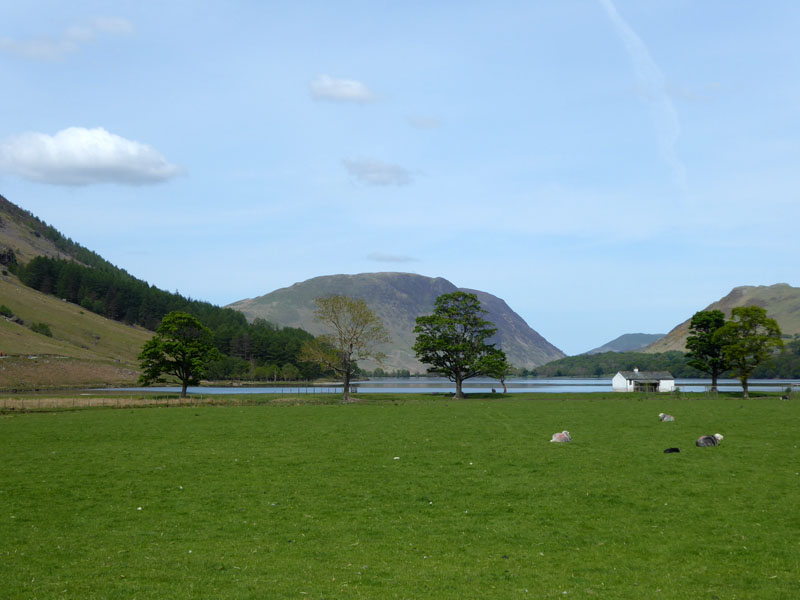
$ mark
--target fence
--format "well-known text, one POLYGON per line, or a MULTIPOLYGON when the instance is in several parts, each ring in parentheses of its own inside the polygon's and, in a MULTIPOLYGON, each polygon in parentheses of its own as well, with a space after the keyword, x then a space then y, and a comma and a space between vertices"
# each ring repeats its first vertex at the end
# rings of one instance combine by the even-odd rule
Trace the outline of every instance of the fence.
POLYGON ((165 396, 141 397, 129 395, 99 395, 83 393, 75 396, 63 397, 36 396, 31 397, 3 396, 0 407, 3 411, 60 410, 87 408, 131 408, 155 406, 245 405, 294 402, 301 396, 312 396, 336 395, 342 393, 342 387, 294 387, 292 388, 278 388, 268 393, 234 393, 211 395, 188 394, 184 399, 174 395, 165 396))

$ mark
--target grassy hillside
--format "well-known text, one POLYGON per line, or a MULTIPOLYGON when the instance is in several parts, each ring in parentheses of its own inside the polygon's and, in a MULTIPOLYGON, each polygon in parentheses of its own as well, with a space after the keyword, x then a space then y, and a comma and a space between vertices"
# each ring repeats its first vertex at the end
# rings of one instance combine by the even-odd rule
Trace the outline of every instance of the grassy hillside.
MULTIPOLYGON (((800 334, 800 289, 784 283, 768 286, 743 286, 734 288, 727 296, 701 310, 722 310, 728 319, 733 308, 742 306, 755 305, 765 308, 769 317, 776 319, 783 333, 789 335, 800 334)), ((673 350, 684 351, 691 317, 672 330, 664 337, 643 349, 642 352, 655 353, 673 350)))
POLYGON ((7 275, 0 278, 0 304, 7 306, 24 324, 0 317, 0 352, 9 355, 0 362, 0 388, 6 389, 111 383, 134 383, 137 377, 137 355, 152 332, 118 323, 85 310, 78 306, 38 292, 21 284, 15 277, 7 275), (52 338, 32 331, 29 326, 34 323, 46 323, 52 334, 52 338))
POLYGON ((70 239, 28 211, 16 205, 0 195, 0 251, 9 249, 13 252, 18 263, 25 264, 35 257, 40 256, 62 259, 70 258, 82 264, 98 268, 113 270, 120 270, 98 255, 70 239))

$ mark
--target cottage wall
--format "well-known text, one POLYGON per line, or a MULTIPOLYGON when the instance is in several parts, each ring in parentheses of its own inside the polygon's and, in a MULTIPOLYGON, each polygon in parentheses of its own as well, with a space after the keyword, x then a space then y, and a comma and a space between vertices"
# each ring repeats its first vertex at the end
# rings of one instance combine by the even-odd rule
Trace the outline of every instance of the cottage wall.
POLYGON ((618 372, 612 379, 612 391, 619 392, 625 392, 633 390, 632 386, 632 382, 628 382, 622 374, 618 372))
POLYGON ((671 392, 675 390, 675 384, 674 380, 660 380, 659 385, 658 392, 671 392))

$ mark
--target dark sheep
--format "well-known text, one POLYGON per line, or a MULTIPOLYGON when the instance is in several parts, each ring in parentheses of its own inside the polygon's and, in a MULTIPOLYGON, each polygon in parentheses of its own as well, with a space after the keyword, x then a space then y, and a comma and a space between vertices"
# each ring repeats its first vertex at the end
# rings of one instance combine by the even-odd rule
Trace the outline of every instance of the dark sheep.
POLYGON ((702 436, 696 440, 696 447, 705 447, 718 446, 721 441, 722 441, 723 437, 721 434, 717 433, 712 436, 702 436))

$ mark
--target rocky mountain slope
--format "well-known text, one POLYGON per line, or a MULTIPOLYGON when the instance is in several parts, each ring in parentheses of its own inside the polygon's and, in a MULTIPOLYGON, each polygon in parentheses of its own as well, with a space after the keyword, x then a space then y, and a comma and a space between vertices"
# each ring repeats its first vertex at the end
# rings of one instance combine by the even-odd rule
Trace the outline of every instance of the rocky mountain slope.
MULTIPOLYGON (((354 275, 337 275, 317 277, 261 296, 232 303, 228 307, 241 311, 251 321, 256 318, 262 318, 282 326, 299 327, 317 335, 326 331, 314 317, 314 300, 319 297, 338 294, 364 299, 370 307, 382 320, 389 331, 393 342, 383 350, 388 356, 384 366, 385 370, 406 369, 412 372, 424 372, 425 367, 417 361, 412 349, 415 339, 413 332, 416 317, 433 312, 435 299, 440 295, 460 290, 476 294, 488 313, 485 317, 499 329, 492 341, 505 351, 511 363, 518 367, 531 368, 562 357, 564 353, 551 344, 535 331, 501 299, 486 292, 459 288, 445 279, 406 273, 366 273, 354 275)), ((364 363, 362 367, 373 368, 374 364, 364 363)))
MULTIPOLYGON (((800 288, 794 287, 784 283, 767 286, 743 286, 734 288, 730 293, 721 299, 707 306, 704 310, 722 310, 729 319, 733 307, 756 305, 765 308, 769 317, 776 319, 783 334, 793 335, 800 334, 800 288)), ((674 350, 685 351, 685 345, 689 329, 691 317, 674 328, 665 336, 646 347, 641 351, 653 353, 674 350)))

